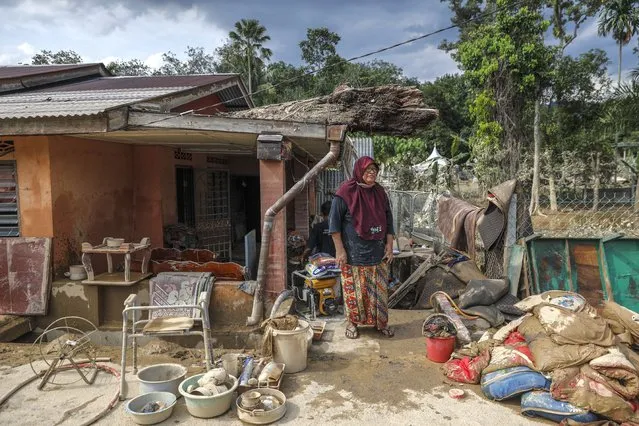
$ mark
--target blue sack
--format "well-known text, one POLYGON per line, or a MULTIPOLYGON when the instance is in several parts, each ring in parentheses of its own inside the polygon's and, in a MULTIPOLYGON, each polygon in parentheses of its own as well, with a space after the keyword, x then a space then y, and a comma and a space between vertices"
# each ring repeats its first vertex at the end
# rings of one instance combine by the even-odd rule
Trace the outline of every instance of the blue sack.
POLYGON ((524 366, 518 366, 491 372, 481 377, 481 388, 483 392, 488 399, 498 401, 510 398, 534 390, 550 390, 551 381, 540 373, 524 366))
POLYGON ((521 396, 521 413, 526 416, 531 417, 539 417, 551 420, 558 423, 565 419, 570 419, 576 422, 583 423, 595 422, 600 419, 597 415, 586 410, 577 407, 569 403, 555 400, 549 392, 541 391, 532 391, 521 396))

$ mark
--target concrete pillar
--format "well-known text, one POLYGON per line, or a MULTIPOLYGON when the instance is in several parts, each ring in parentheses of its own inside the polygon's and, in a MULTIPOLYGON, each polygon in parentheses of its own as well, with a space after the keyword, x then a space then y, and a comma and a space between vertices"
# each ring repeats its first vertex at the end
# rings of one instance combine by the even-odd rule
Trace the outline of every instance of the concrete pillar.
MULTIPOLYGON (((265 285, 265 294, 268 298, 272 298, 286 288, 287 265, 286 234, 286 208, 285 208, 277 214, 274 221, 271 237, 267 267, 267 275, 265 285)), ((259 160, 260 178, 261 218, 263 218, 268 208, 274 204, 285 192, 286 186, 286 162, 282 160, 259 160)))

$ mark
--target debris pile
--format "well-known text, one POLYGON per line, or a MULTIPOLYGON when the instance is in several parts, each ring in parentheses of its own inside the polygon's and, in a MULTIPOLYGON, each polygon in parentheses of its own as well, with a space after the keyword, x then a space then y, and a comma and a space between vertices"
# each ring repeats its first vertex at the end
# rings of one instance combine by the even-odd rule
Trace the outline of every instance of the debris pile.
POLYGON ((567 419, 580 422, 607 419, 618 423, 639 422, 639 415, 635 414, 639 392, 639 356, 631 348, 639 342, 639 317, 633 312, 611 301, 604 302, 604 308, 600 313, 579 294, 561 291, 550 291, 524 299, 514 306, 525 312, 523 316, 494 332, 487 331, 478 342, 471 342, 455 352, 442 368, 448 379, 465 383, 480 383, 482 391, 489 399, 499 401, 521 396, 522 415, 547 418, 558 422, 567 419))

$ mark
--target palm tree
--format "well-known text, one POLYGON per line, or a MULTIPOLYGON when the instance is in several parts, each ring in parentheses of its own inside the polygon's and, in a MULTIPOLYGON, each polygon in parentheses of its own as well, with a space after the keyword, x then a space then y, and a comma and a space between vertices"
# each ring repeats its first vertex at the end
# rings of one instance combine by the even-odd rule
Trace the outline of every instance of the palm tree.
POLYGON ((598 31, 599 35, 604 36, 611 34, 613 38, 617 43, 619 48, 618 81, 618 86, 621 82, 622 58, 622 47, 628 44, 632 38, 639 30, 639 8, 637 0, 608 0, 604 5, 598 23, 598 31))
POLYGON ((243 52, 247 63, 248 85, 249 94, 253 93, 252 86, 252 78, 256 64, 258 67, 264 65, 264 61, 268 60, 273 55, 270 49, 263 47, 263 43, 270 40, 270 36, 266 35, 266 28, 260 24, 258 20, 254 19, 242 19, 235 23, 235 31, 229 31, 229 37, 233 43, 237 44, 243 52))

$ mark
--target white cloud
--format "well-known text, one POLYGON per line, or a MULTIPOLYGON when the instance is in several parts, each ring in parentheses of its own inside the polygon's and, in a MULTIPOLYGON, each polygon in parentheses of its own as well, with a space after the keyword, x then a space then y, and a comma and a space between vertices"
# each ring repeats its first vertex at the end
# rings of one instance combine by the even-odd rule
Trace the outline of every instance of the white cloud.
POLYGON ((23 43, 17 46, 17 50, 18 50, 24 54, 27 55, 31 56, 35 54, 36 50, 35 49, 32 45, 27 42, 23 42, 23 43))
POLYGON ((55 51, 73 49, 87 62, 96 62, 104 58, 113 58, 149 60, 157 67, 162 52, 172 51, 181 57, 187 46, 201 46, 210 52, 220 45, 228 32, 207 20, 205 13, 195 6, 171 12, 161 7, 155 7, 139 12, 122 3, 73 2, 69 0, 51 0, 47 2, 24 0, 13 6, 0 6, 0 13, 11 28, 8 32, 6 26, 3 36, 3 44, 0 48, 0 59, 3 64, 14 64, 25 59, 30 63, 30 57, 37 51, 44 49, 55 51))
POLYGON ((162 52, 158 52, 150 55, 145 59, 144 58, 144 63, 148 66, 155 69, 156 68, 160 68, 163 63, 162 57, 163 53, 162 52))
POLYGON ((415 77, 422 81, 432 81, 445 74, 452 74, 460 72, 457 65, 447 52, 443 51, 433 44, 428 44, 417 50, 411 49, 410 51, 402 53, 395 53, 384 59, 394 63, 402 68, 406 76, 411 77, 415 77))

